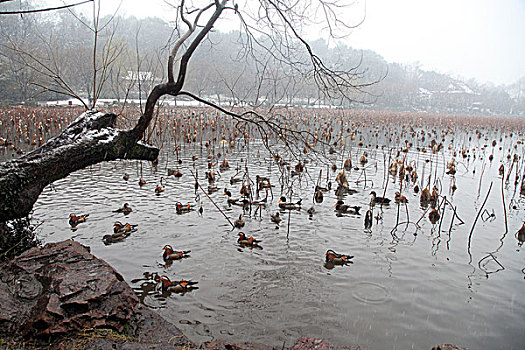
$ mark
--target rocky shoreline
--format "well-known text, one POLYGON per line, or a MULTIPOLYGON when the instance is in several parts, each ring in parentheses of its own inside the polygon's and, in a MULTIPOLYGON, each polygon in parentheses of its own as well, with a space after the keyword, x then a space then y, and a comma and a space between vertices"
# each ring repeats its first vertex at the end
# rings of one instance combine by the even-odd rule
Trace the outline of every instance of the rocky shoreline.
MULTIPOLYGON (((120 274, 104 261, 92 255, 89 248, 70 240, 47 244, 41 248, 32 248, 14 259, 0 265, 0 337, 0 348, 24 348, 29 339, 32 348, 44 347, 54 349, 138 349, 192 349, 267 350, 276 348, 263 344, 250 342, 236 343, 217 340, 198 345, 194 343, 184 335, 182 331, 153 311, 140 304, 136 295, 120 274)), ((350 349, 354 350, 363 349, 358 345, 350 345, 343 347, 334 346, 324 339, 312 338, 301 338, 286 349, 295 350, 317 349, 322 350, 350 349)), ((433 350, 456 350, 465 349, 450 344, 434 346, 433 350)))

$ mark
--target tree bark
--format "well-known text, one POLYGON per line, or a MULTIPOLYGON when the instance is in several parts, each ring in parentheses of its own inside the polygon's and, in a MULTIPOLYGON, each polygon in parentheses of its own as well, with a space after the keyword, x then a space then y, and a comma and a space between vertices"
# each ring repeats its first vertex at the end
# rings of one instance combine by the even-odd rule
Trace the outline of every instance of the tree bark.
POLYGON ((75 171, 100 162, 121 159, 154 160, 158 157, 159 149, 141 142, 139 137, 130 130, 120 130, 115 128, 117 115, 91 111, 84 113, 76 120, 61 134, 45 143, 42 147, 19 158, 0 165, 0 222, 27 216, 30 212, 42 191, 47 185, 70 174, 75 171))

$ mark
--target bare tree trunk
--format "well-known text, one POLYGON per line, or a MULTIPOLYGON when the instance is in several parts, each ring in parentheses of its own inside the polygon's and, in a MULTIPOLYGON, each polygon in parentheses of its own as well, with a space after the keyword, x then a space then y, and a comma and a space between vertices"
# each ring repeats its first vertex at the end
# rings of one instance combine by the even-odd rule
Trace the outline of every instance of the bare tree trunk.
POLYGON ((93 111, 88 111, 83 114, 66 129, 62 134, 50 140, 41 147, 26 155, 6 163, 0 164, 0 222, 27 216, 44 188, 49 184, 70 174, 75 171, 100 162, 121 159, 155 160, 160 152, 157 148, 140 142, 133 132, 114 128, 117 116, 113 114, 105 114, 93 111))

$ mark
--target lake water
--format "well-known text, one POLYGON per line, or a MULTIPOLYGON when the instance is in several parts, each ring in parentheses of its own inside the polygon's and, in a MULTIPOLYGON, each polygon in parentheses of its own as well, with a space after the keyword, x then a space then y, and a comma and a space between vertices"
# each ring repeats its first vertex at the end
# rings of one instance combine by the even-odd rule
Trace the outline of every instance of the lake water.
MULTIPOLYGON (((135 289, 143 302, 182 329, 189 338, 198 343, 218 338, 235 341, 257 341, 279 347, 292 344, 301 336, 323 337, 338 345, 357 343, 368 349, 427 349, 440 343, 453 343, 473 349, 523 349, 525 341, 525 278, 525 252, 514 235, 525 219, 525 198, 515 190, 513 173, 504 189, 508 226, 506 235, 499 165, 511 166, 506 154, 518 154, 521 158, 514 166, 523 171, 523 143, 513 149, 519 136, 499 131, 493 135, 499 144, 493 148, 484 138, 467 141, 473 130, 445 136, 445 149, 435 154, 409 149, 405 162, 418 168, 418 185, 431 174, 439 179, 441 192, 457 209, 458 216, 453 223, 451 206, 447 204, 442 222, 434 225, 428 219, 428 213, 415 225, 425 212, 411 184, 404 183, 402 194, 407 197, 411 224, 400 226, 393 232, 398 211, 397 204, 373 208, 375 218, 371 231, 363 229, 364 215, 369 206, 370 191, 374 190, 381 196, 384 190, 385 166, 391 154, 381 138, 374 139, 374 127, 361 132, 366 141, 362 148, 355 141, 350 158, 360 168, 347 173, 350 186, 359 192, 344 197, 345 203, 362 206, 361 215, 336 215, 334 208, 337 198, 333 190, 326 192, 322 203, 313 204, 313 191, 322 168, 321 185, 326 185, 327 170, 332 184, 346 157, 328 154, 317 161, 309 154, 299 154, 300 159, 310 159, 302 176, 283 177, 276 163, 258 140, 252 140, 249 146, 216 147, 214 152, 224 152, 231 165, 215 183, 220 190, 209 196, 233 222, 241 213, 246 223, 243 231, 262 240, 262 249, 241 248, 237 243, 237 232, 200 189, 195 196, 193 173, 197 171, 203 190, 209 187, 204 175, 208 168, 207 150, 196 143, 181 145, 179 166, 172 145, 165 144, 156 169, 146 162, 142 164, 142 176, 148 182, 142 188, 138 184, 141 168, 137 161, 109 162, 76 172, 46 188, 35 205, 33 219, 39 223, 39 236, 45 243, 71 238, 91 248, 94 254, 110 263, 135 289), (269 176, 274 186, 266 208, 250 212, 227 204, 222 188, 227 187, 237 199, 240 195, 240 183, 230 185, 230 178, 237 173, 236 166, 240 169, 237 177, 242 178, 246 168, 251 179, 257 175, 269 176), (148 276, 155 272, 176 279, 198 280, 199 289, 183 294, 162 294, 148 276), (303 199, 302 211, 281 211, 282 222, 278 226, 270 221, 270 216, 279 210, 277 202, 281 194, 281 183, 287 196, 289 185, 293 190, 293 200, 303 199), (117 220, 138 225, 138 230, 122 242, 105 246, 102 240, 117 220), (354 255, 353 264, 328 268, 323 261, 327 249, 354 255), (166 265, 161 257, 164 244, 191 251, 191 257, 166 265), (476 158, 456 156, 457 172, 455 176, 445 174, 445 165, 461 147, 477 148, 476 158), (196 211, 178 215, 174 209, 177 201, 203 206, 202 216, 196 211), (69 213, 89 213, 89 219, 73 232, 68 223, 69 213), (479 218, 471 235, 470 231, 491 183, 492 189, 484 207, 489 211, 479 218), (128 202, 134 210, 127 216, 112 212, 128 202), (167 176, 166 167, 181 169, 182 178, 167 176), (165 191, 158 197, 153 190, 162 177, 165 191), (369 162, 362 168, 358 160, 366 150, 369 162), (334 172, 326 167, 335 161, 339 168, 334 172), (317 212, 310 217, 305 210, 313 206, 317 212), (122 180, 124 173, 130 173, 129 181, 122 180), (454 193, 451 189, 453 183, 458 187, 454 193), (492 152, 494 161, 487 161, 492 152)), ((399 179, 388 176, 387 197, 392 198, 399 187, 399 179)), ((400 205, 399 222, 406 221, 406 208, 400 205)), ((294 166, 297 162, 276 145, 277 149, 294 166)))

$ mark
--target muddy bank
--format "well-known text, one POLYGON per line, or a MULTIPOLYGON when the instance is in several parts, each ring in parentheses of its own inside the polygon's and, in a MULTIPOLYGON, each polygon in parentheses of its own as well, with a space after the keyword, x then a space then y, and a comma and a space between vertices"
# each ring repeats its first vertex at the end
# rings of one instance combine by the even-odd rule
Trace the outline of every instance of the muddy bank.
MULTIPOLYGON (((119 273, 104 261, 93 256, 88 248, 76 242, 70 240, 57 243, 50 243, 41 248, 32 248, 11 261, 0 265, 0 335, 9 339, 30 340, 32 344, 42 344, 57 349, 81 348, 86 349, 212 349, 265 350, 273 348, 264 344, 247 342, 243 343, 234 343, 218 340, 199 345, 192 342, 175 326, 139 303, 135 294, 119 273)), ((295 350, 314 349, 362 349, 357 345, 349 345, 343 348, 337 347, 322 339, 312 338, 301 338, 292 345, 284 344, 283 348, 295 350)), ((452 345, 443 345, 432 348, 446 350, 463 349, 452 345)))

